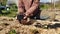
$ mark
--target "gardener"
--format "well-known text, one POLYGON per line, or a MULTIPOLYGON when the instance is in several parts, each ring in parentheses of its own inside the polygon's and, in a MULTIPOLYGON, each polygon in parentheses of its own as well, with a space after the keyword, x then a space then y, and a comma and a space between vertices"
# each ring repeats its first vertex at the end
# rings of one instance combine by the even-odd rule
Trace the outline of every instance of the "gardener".
POLYGON ((23 19, 25 19, 29 17, 32 19, 40 19, 40 13, 41 11, 39 9, 40 0, 18 0, 18 14, 17 18, 19 21, 19 17, 18 19, 19 15, 25 15, 23 19))
POLYGON ((19 15, 23 15, 21 14, 25 15, 23 19, 27 19, 25 18, 30 17, 32 19, 40 19, 40 13, 39 6, 40 0, 18 0, 18 14, 17 18, 19 15))

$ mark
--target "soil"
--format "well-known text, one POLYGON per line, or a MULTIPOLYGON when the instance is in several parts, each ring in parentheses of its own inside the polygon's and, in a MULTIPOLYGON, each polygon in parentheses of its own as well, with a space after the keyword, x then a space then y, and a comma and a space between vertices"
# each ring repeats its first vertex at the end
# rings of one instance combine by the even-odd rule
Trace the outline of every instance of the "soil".
POLYGON ((56 12, 56 15, 51 15, 54 14, 54 12, 48 12, 48 11, 46 12, 44 11, 44 13, 42 15, 44 14, 44 15, 47 15, 47 13, 48 13, 48 15, 50 15, 51 16, 51 19, 48 19, 48 20, 31 20, 31 22, 32 24, 29 25, 24 25, 19 23, 15 18, 11 18, 11 17, 5 17, 5 16, 0 17, 0 34, 9 34, 9 31, 12 30, 12 29, 16 31, 16 34, 60 34, 60 14, 59 13, 60 11, 56 12), (53 16, 54 18, 52 19, 53 16), (55 16, 55 17, 54 16, 55 16))
MULTIPOLYGON (((55 24, 51 25, 43 24, 42 23, 46 23, 50 21, 42 21, 40 20, 41 23, 35 21, 34 22, 33 24, 29 25, 24 25, 19 23, 16 19, 7 17, 0 17, 0 34, 8 34, 11 29, 14 29, 15 30, 17 34, 60 34, 60 25, 59 24, 55 24)), ((38 20, 37 19, 37 21, 38 21, 38 20)))

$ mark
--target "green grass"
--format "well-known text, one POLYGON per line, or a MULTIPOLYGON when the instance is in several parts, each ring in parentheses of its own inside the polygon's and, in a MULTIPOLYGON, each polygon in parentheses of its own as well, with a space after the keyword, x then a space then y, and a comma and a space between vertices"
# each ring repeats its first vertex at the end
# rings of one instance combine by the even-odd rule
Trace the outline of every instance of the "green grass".
POLYGON ((5 10, 2 10, 2 13, 4 14, 0 14, 0 16, 3 16, 14 17, 17 15, 17 6, 16 5, 12 5, 11 7, 10 5, 10 10, 8 12, 5 8, 5 10))
POLYGON ((8 34, 16 34, 16 31, 12 29, 12 30, 9 31, 8 34))

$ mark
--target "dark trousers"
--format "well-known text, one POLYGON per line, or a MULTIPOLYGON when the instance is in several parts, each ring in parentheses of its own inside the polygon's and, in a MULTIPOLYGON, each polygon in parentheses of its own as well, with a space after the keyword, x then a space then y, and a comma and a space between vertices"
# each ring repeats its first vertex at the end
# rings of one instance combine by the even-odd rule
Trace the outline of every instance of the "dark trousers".
POLYGON ((30 16, 31 19, 40 19, 41 10, 37 10, 35 14, 35 11, 33 16, 30 16))

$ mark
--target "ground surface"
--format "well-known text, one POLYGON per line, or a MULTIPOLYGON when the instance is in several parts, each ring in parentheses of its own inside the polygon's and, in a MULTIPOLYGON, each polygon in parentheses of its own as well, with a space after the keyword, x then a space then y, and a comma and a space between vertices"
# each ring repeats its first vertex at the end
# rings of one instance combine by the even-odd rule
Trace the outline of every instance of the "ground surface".
MULTIPOLYGON (((60 25, 58 24, 57 26, 56 24, 51 26, 51 25, 47 27, 46 25, 45 27, 46 24, 42 26, 41 24, 35 21, 36 22, 31 25, 23 25, 18 22, 18 21, 13 18, 5 17, 0 17, 0 34, 8 34, 8 32, 12 29, 14 29, 17 33, 18 34, 60 34, 60 25), (56 26, 58 27, 55 27, 56 26)), ((48 21, 47 22, 43 22, 39 21, 42 23, 47 23, 48 21)))
POLYGON ((44 10, 44 11, 43 10, 41 15, 49 15, 50 16, 50 19, 48 19, 44 21, 44 20, 42 21, 42 20, 31 20, 33 24, 30 25, 23 25, 21 24, 15 18, 12 18, 12 17, 5 17, 4 15, 3 17, 0 17, 0 34, 9 34, 9 31, 12 30, 12 29, 16 31, 16 34, 60 34, 60 11, 58 11, 54 13, 53 11, 46 11, 44 10), (56 20, 54 21, 54 20, 56 20), (55 18, 55 19, 54 19, 55 18), (56 24, 55 23, 56 23, 56 24), (58 23, 58 24, 57 24, 58 23))

